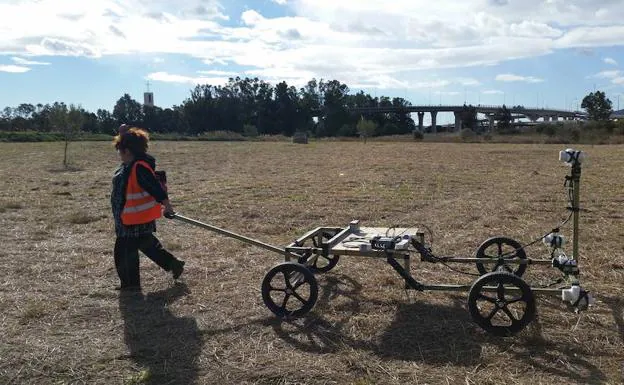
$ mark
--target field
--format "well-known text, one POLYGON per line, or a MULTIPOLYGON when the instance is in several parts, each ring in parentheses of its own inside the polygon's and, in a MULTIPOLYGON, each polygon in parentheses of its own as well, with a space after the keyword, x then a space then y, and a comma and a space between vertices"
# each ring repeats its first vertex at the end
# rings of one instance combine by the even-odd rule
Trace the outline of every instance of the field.
MULTIPOLYGON (((581 180, 581 205, 589 211, 581 213, 580 263, 582 284, 596 295, 595 307, 579 315, 569 310, 558 297, 538 296, 538 318, 516 337, 498 338, 486 334, 470 320, 464 292, 405 292, 401 278, 383 261, 344 256, 333 271, 319 276, 319 300, 310 315, 292 322, 280 322, 263 304, 259 287, 265 273, 282 259, 279 255, 175 221, 160 219, 157 234, 166 247, 188 263, 179 284, 147 259, 142 258, 142 295, 121 294, 113 289, 118 283, 112 256, 114 236, 109 199, 111 174, 118 164, 116 151, 106 142, 71 143, 72 170, 61 169, 63 143, 0 144, 0 257, 2 272, 0 283, 0 384, 453 384, 624 384, 624 146, 578 146, 591 156, 581 180)), ((345 226, 354 218, 369 226, 426 225, 434 232, 433 252, 439 255, 471 256, 480 243, 493 235, 505 235, 526 243, 545 234, 567 216, 564 177, 570 170, 557 161, 561 145, 320 142, 313 143, 153 142, 151 152, 168 175, 172 201, 177 212, 281 247, 319 225, 345 226)), ((413 276, 426 283, 470 283, 476 278, 416 259, 412 265, 413 276)), ((530 266, 524 277, 533 284, 545 286, 558 276, 551 267, 530 266)), ((528 257, 547 258, 548 249, 539 243, 527 249, 528 257)), ((452 265, 475 274, 474 265, 452 265)), ((561 230, 571 241, 571 225, 561 230)))

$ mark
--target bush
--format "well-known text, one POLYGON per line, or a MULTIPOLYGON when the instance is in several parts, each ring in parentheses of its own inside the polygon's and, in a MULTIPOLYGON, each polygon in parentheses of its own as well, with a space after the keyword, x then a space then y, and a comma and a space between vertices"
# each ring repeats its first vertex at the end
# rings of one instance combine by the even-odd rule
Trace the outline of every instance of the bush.
POLYGON ((473 130, 469 129, 462 129, 460 132, 460 136, 463 141, 466 141, 474 139, 476 137, 476 133, 473 130))
POLYGON ((248 137, 257 137, 258 135, 258 130, 256 126, 254 125, 249 124, 245 124, 243 128, 243 136, 248 137))
MULTIPOLYGON (((62 133, 52 132, 22 131, 0 131, 0 142, 47 142, 64 141, 66 136, 62 133)), ((104 134, 80 133, 79 135, 72 139, 72 141, 107 141, 112 140, 112 136, 104 134)))
POLYGON ((342 137, 353 137, 357 136, 357 130, 355 126, 347 124, 345 124, 337 131, 337 136, 342 137))
POLYGON ((422 141, 424 139, 424 135, 421 131, 417 130, 414 130, 413 132, 413 136, 414 140, 418 141, 422 141))

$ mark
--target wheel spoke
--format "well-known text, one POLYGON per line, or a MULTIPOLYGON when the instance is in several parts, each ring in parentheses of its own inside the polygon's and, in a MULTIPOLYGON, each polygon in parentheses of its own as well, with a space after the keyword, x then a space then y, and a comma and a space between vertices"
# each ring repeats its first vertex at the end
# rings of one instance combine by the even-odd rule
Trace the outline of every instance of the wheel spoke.
POLYGON ((487 301, 491 303, 495 303, 496 301, 496 299, 485 295, 481 293, 480 292, 478 299, 482 299, 487 301))
POLYGON ((308 281, 305 280, 305 279, 298 282, 294 285, 291 286, 291 290, 294 292, 295 291, 301 286, 308 281))
POLYGON ((291 271, 285 271, 283 272, 284 280, 286 288, 290 288, 291 287, 290 283, 290 279, 291 271))
POLYGON ((520 301, 524 301, 524 297, 522 296, 518 296, 520 297, 515 297, 510 300, 506 300, 507 304, 510 304, 515 303, 520 301))
POLYGON ((497 297, 499 300, 503 300, 504 299, 505 291, 504 285, 501 281, 498 285, 497 290, 497 297))
POLYGON ((303 304, 305 305, 308 301, 299 295, 298 293, 294 292, 291 294, 303 304))
POLYGON ((498 311, 499 309, 498 307, 494 307, 494 309, 490 312, 486 318, 488 321, 492 321, 491 320, 498 311))
POLYGON ((285 292, 286 290, 285 288, 281 288, 275 287, 271 285, 269 289, 271 291, 278 291, 285 292))
POLYGON ((281 308, 284 310, 286 310, 286 306, 288 301, 290 297, 290 294, 286 293, 283 300, 281 308))
POLYGON ((505 314, 509 317, 512 322, 517 321, 517 320, 508 308, 507 305, 506 305, 501 308, 505 314))

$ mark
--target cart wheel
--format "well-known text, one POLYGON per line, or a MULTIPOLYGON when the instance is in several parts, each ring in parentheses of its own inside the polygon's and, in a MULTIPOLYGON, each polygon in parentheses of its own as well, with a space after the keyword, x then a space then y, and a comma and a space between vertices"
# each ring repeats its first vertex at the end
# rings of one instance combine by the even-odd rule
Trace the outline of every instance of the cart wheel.
POLYGON ((510 336, 519 332, 533 320, 536 310, 534 296, 531 289, 519 276, 506 272, 491 272, 482 276, 475 281, 469 291, 468 304, 470 315, 475 322, 487 332, 497 336, 510 336))
POLYGON ((292 262, 286 262, 273 267, 265 276, 262 283, 262 295, 265 305, 277 316, 283 318, 292 318, 302 316, 312 309, 318 297, 318 285, 316 279, 309 269, 300 264, 292 262))
POLYGON ((498 271, 503 271, 515 274, 520 277, 523 275, 527 267, 527 264, 518 264, 514 271, 514 263, 510 264, 505 263, 505 259, 511 259, 515 258, 526 259, 527 256, 521 244, 514 239, 503 237, 492 237, 481 244, 476 252, 475 258, 485 258, 498 259, 497 264, 490 264, 476 263, 477 270, 483 275, 489 272, 498 271), (488 266, 493 266, 490 271, 488 266))
MULTIPOLYGON (((309 253, 304 253, 298 260, 299 263, 306 266, 312 273, 316 274, 329 272, 331 270, 336 266, 339 260, 339 255, 330 255, 326 256, 309 253)), ((328 240, 334 237, 335 233, 324 231, 321 235, 324 240, 328 240)), ((317 241, 317 237, 312 237, 303 242, 303 247, 308 240, 311 240, 314 247, 317 248, 322 246, 317 241)), ((286 262, 288 262, 290 258, 286 257, 286 262)))
POLYGON ((329 255, 326 257, 322 255, 315 255, 311 257, 312 263, 308 267, 312 273, 316 274, 319 273, 324 273, 328 272, 334 268, 337 264, 339 260, 339 255, 329 255))

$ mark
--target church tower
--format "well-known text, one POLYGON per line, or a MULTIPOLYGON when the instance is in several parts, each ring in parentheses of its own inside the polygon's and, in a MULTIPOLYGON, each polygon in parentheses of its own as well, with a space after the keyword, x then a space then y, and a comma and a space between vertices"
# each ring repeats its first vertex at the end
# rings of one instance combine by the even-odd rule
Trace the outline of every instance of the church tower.
POLYGON ((147 89, 145 93, 144 91, 144 106, 154 107, 154 102, 153 91, 152 93, 149 89, 149 80, 147 83, 147 89))

